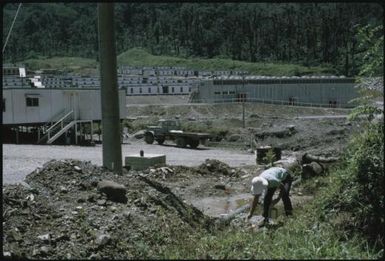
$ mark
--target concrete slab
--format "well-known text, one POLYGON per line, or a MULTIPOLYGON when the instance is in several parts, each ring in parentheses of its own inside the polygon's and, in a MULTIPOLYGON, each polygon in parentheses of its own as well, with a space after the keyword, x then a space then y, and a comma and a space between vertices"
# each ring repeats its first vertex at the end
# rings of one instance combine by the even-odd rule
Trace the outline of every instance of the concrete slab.
POLYGON ((125 157, 125 167, 130 167, 130 169, 137 170, 142 170, 155 165, 165 165, 166 163, 166 156, 163 154, 145 154, 141 157, 138 153, 133 155, 129 155, 125 157))

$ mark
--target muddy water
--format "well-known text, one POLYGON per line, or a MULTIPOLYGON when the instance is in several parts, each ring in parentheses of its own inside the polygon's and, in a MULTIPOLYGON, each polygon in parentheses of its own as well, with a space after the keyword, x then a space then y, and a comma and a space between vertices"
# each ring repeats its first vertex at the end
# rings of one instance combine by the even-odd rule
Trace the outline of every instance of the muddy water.
POLYGON ((250 193, 234 194, 229 193, 227 196, 214 196, 193 200, 191 203, 196 207, 202 211, 207 215, 214 217, 219 217, 222 215, 230 214, 240 207, 244 206, 246 204, 251 204, 252 200, 252 196, 250 193))

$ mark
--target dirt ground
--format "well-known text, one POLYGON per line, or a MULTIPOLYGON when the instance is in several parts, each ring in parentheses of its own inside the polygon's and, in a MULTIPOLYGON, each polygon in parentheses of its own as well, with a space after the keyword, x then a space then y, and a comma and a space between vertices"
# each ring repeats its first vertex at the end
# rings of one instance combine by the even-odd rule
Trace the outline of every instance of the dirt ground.
POLYGON ((130 119, 129 127, 132 132, 138 131, 148 125, 153 125, 160 119, 167 119, 178 118, 183 127, 191 131, 208 132, 214 136, 211 142, 211 147, 228 148, 235 148, 239 150, 246 150, 268 145, 280 148, 285 151, 307 151, 317 154, 332 155, 342 153, 348 138, 351 134, 360 130, 360 124, 353 122, 348 122, 347 116, 351 110, 338 108, 310 108, 304 107, 245 103, 245 128, 243 128, 243 115, 242 104, 221 104, 209 105, 205 104, 165 105, 152 105, 128 108, 130 119))
MULTIPOLYGON (((217 126, 228 129, 220 141, 213 143, 203 150, 177 149, 186 161, 150 168, 143 171, 124 170, 123 175, 116 175, 101 167, 91 159, 53 160, 45 163, 26 177, 25 182, 15 185, 3 185, 3 256, 15 258, 54 259, 62 258, 89 259, 112 258, 116 259, 161 257, 162 247, 178 242, 180 236, 185 238, 198 231, 213 231, 227 224, 223 220, 233 215, 230 225, 253 229, 254 224, 244 220, 246 213, 232 214, 251 203, 250 180, 264 170, 265 165, 256 165, 251 146, 272 145, 282 147, 284 160, 306 152, 319 156, 339 156, 352 133, 359 131, 359 124, 348 122, 345 117, 327 118, 322 116, 344 115, 348 111, 336 109, 314 109, 268 105, 247 107, 247 128, 242 129, 241 106, 189 106, 150 106, 128 108, 133 118, 130 124, 139 126, 147 121, 178 116, 182 121, 205 125, 209 120, 211 128, 217 126), (237 157, 235 151, 247 156, 250 164, 229 164, 218 159, 220 154, 237 157), (214 151, 208 159, 202 158, 194 164, 188 165, 189 154, 205 152, 214 151), (102 189, 105 180, 116 182, 107 190, 102 189), (298 116, 321 116, 314 118, 298 118, 298 116)), ((299 186, 293 186, 291 193, 294 209, 312 199, 312 194, 299 186)), ((283 215, 282 205, 280 201, 274 214, 274 219, 283 215)), ((171 146, 145 145, 160 148, 175 148, 171 146)), ((261 216, 259 208, 255 221, 261 216)), ((31 155, 31 161, 38 156, 31 155)), ((8 152, 2 151, 5 158, 8 152)), ((133 138, 132 131, 128 140, 133 138)))
MULTIPOLYGON (((59 160, 70 159, 76 159, 84 161, 89 161, 94 164, 102 166, 102 145, 97 143, 95 147, 74 146, 44 145, 29 145, 3 144, 3 184, 15 184, 22 181, 26 176, 37 168, 43 166, 43 164, 53 159, 59 160)), ((220 148, 199 147, 196 150, 177 148, 173 142, 167 142, 163 145, 148 145, 141 139, 130 138, 124 141, 122 145, 122 151, 123 161, 125 156, 132 155, 138 155, 140 150, 143 150, 145 154, 162 154, 166 155, 166 163, 170 165, 174 165, 197 166, 203 163, 206 159, 215 158, 235 167, 246 165, 255 165, 255 155, 244 150, 224 150, 220 148)))
MULTIPOLYGON (((230 214, 238 208, 250 203, 251 197, 248 193, 250 181, 254 173, 252 169, 232 168, 222 162, 215 160, 209 160, 197 167, 170 166, 148 169, 142 172, 132 171, 124 171, 123 175, 117 175, 84 161, 68 160, 52 160, 26 177, 25 183, 3 186, 3 254, 7 257, 17 258, 52 259, 65 258, 69 259, 130 258, 138 258, 145 254, 153 257, 160 255, 156 251, 157 247, 150 248, 155 245, 171 244, 176 240, 175 233, 190 234, 200 230, 212 231, 218 228, 222 216, 230 214), (99 189, 99 183, 104 180, 113 181, 125 187, 124 201, 118 201, 99 189), (147 253, 142 247, 143 241, 153 252, 147 253)), ((295 188, 292 192, 292 199, 295 207, 303 201, 309 200, 308 196, 302 194, 298 197, 299 190, 295 188)), ((232 224, 238 226, 251 226, 244 221, 243 213, 232 224)))

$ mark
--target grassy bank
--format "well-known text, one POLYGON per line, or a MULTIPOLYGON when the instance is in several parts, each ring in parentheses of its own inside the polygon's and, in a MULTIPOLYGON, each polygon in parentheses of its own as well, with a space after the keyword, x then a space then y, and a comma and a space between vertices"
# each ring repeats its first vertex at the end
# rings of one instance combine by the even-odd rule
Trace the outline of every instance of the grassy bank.
POLYGON ((90 72, 95 73, 97 70, 97 64, 96 60, 92 59, 85 58, 79 57, 41 57, 27 60, 20 62, 26 65, 28 69, 34 70, 45 69, 50 69, 67 70, 73 72, 90 72))
MULTIPOLYGON (((348 237, 343 231, 336 229, 335 220, 329 221, 320 221, 319 216, 320 212, 319 203, 316 199, 315 201, 296 210, 294 217, 287 220, 277 220, 280 225, 278 228, 271 228, 256 232, 249 230, 237 230, 230 228, 210 234, 199 234, 192 236, 185 237, 180 239, 181 244, 173 246, 164 251, 164 258, 172 259, 177 258, 197 259, 201 258, 226 259, 322 259, 326 258, 333 259, 371 259, 380 258, 383 253, 370 247, 362 238, 356 235, 348 237)), ((333 177, 323 177, 319 183, 325 186, 321 191, 317 193, 317 197, 327 192, 331 183, 333 183, 333 177)))
MULTIPOLYGON (((272 76, 291 76, 298 75, 319 74, 326 75, 335 73, 329 66, 307 67, 295 64, 271 63, 254 63, 217 58, 210 59, 192 58, 184 58, 168 56, 156 56, 149 53, 143 49, 137 48, 133 48, 118 55, 117 58, 118 65, 137 66, 180 66, 192 69, 201 70, 243 70, 248 71, 253 74, 272 76)), ((32 70, 45 69, 63 69, 78 73, 97 73, 97 60, 78 57, 41 57, 20 61, 32 70)))
POLYGON ((183 66, 187 68, 203 70, 243 70, 251 72, 252 74, 278 76, 289 76, 311 74, 330 74, 334 73, 332 69, 328 67, 306 67, 294 64, 272 63, 254 63, 239 61, 228 59, 215 58, 211 59, 191 58, 184 58, 168 56, 156 56, 152 55, 143 49, 137 48, 133 48, 123 53, 118 56, 118 64, 122 65, 139 66, 183 66))
POLYGON ((383 232, 384 224, 383 211, 384 201, 383 194, 384 188, 383 163, 384 143, 383 122, 369 124, 364 132, 357 134, 350 143, 341 163, 337 166, 331 169, 327 175, 308 180, 302 184, 304 191, 314 191, 315 199, 309 204, 296 209, 293 217, 287 220, 278 218, 278 227, 255 232, 251 230, 236 230, 229 228, 209 234, 197 234, 187 240, 180 239, 181 244, 170 248, 165 253, 164 257, 169 258, 258 259, 377 259, 383 256, 383 232))

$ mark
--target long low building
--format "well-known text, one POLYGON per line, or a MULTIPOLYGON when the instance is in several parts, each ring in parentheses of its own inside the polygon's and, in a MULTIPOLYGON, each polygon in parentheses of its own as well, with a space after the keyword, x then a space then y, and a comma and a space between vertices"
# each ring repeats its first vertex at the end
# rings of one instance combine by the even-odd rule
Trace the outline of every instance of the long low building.
POLYGON ((358 90, 354 78, 334 77, 324 77, 245 77, 219 78, 202 81, 197 88, 193 90, 192 97, 192 102, 214 103, 229 102, 258 102, 312 106, 339 107, 353 107, 351 100, 358 97, 358 90))
MULTIPOLYGON (((58 88, 5 88, 3 91, 3 99, 2 103, 3 111, 3 132, 5 141, 14 141, 18 142, 18 134, 23 130, 28 133, 33 133, 37 136, 34 138, 36 143, 46 143, 50 144, 64 134, 69 133, 76 133, 87 125, 91 127, 94 122, 100 123, 101 119, 101 104, 100 89, 58 88)), ((119 90, 119 105, 120 119, 125 119, 127 115, 126 104, 126 96, 124 90, 119 90)), ((75 139, 77 144, 77 133, 75 139)))

